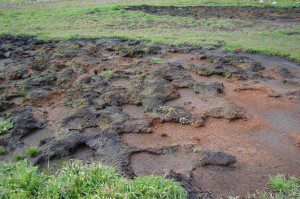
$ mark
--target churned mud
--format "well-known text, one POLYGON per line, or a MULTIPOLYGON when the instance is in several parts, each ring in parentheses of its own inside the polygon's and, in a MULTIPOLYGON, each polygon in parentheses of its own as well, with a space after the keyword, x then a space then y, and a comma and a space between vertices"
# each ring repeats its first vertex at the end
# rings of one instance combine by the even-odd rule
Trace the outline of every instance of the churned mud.
POLYGON ((257 20, 255 19, 264 20, 278 20, 299 21, 300 17, 299 13, 300 13, 299 7, 284 8, 272 7, 255 7, 245 6, 241 7, 229 6, 188 6, 184 7, 168 6, 153 6, 143 5, 141 6, 132 6, 127 8, 128 10, 135 11, 142 11, 150 14, 159 15, 184 16, 182 17, 193 17, 198 19, 203 18, 203 19, 214 18, 246 19, 257 20))
POLYGON ((300 66, 285 59, 244 53, 225 53, 218 50, 208 50, 200 47, 186 45, 176 46, 152 44, 122 39, 76 39, 64 41, 57 40, 41 41, 29 36, 15 36, 1 35, 0 43, 0 120, 11 121, 14 125, 10 132, 0 136, 0 145, 5 147, 6 153, 0 156, 1 161, 13 160, 14 155, 18 152, 42 169, 57 169, 65 161, 80 159, 87 162, 100 161, 116 167, 120 172, 132 177, 151 174, 164 175, 178 180, 189 192, 191 198, 204 194, 210 197, 244 196, 255 193, 259 189, 268 189, 266 183, 270 175, 281 173, 296 176, 300 176, 300 66), (39 146, 38 156, 31 158, 26 153, 27 148, 39 146))

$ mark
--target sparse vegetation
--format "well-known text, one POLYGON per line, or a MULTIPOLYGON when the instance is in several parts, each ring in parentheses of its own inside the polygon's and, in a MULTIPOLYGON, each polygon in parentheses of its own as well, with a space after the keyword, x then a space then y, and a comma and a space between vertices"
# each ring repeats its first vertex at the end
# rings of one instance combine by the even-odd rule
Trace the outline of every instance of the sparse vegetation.
POLYGON ((38 168, 33 166, 28 165, 26 161, 20 161, 13 163, 0 163, 0 176, 2 180, 0 182, 0 198, 84 198, 179 198, 177 199, 187 198, 187 192, 181 187, 179 183, 172 180, 154 176, 142 177, 138 177, 132 181, 117 174, 114 169, 95 162, 91 164, 87 164, 77 161, 67 165, 63 168, 55 175, 47 174, 38 171, 38 168))
POLYGON ((18 152, 14 155, 14 160, 17 161, 22 160, 24 157, 22 153, 18 152))
POLYGON ((160 63, 164 60, 161 58, 154 57, 156 58, 152 58, 151 61, 151 62, 156 63, 160 63))
POLYGON ((4 154, 5 152, 5 148, 2 146, 0 146, 0 155, 4 154))
POLYGON ((0 121, 0 135, 8 133, 13 127, 13 123, 6 121, 0 121))
POLYGON ((269 183, 272 188, 273 192, 272 193, 266 192, 260 192, 258 198, 263 199, 284 199, 282 198, 289 199, 296 199, 300 198, 300 178, 298 177, 286 177, 283 175, 280 174, 269 178, 269 183))
POLYGON ((28 92, 25 88, 21 88, 19 91, 19 95, 23 97, 26 97, 28 92))
POLYGON ((37 155, 39 151, 38 147, 32 147, 28 148, 27 152, 30 157, 33 157, 37 155))
POLYGON ((223 71, 225 72, 222 72, 219 74, 223 77, 229 78, 231 75, 231 73, 229 72, 223 71))
POLYGON ((104 77, 109 77, 113 75, 114 73, 114 71, 103 71, 102 73, 101 71, 101 76, 104 77))
POLYGON ((194 147, 193 150, 194 153, 199 153, 203 150, 202 149, 198 147, 194 147))
POLYGON ((88 104, 87 103, 87 100, 83 98, 80 99, 72 100, 66 103, 68 105, 74 108, 84 105, 88 104))

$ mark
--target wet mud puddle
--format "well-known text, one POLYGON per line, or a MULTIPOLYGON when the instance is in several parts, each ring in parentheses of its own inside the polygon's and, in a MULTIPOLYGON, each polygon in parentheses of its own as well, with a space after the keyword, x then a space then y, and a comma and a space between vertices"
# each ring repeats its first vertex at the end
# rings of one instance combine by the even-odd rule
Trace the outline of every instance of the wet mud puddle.
POLYGON ((191 196, 204 193, 212 197, 245 196, 255 193, 259 189, 267 189, 268 177, 279 173, 300 176, 300 125, 300 66, 285 59, 258 55, 229 53, 188 46, 179 47, 118 39, 78 39, 62 41, 41 41, 29 36, 16 37, 10 36, 0 36, 0 47, 2 55, 0 69, 0 120, 10 120, 14 125, 12 131, 0 136, 0 144, 8 151, 0 156, 1 161, 13 160, 13 154, 21 151, 28 160, 47 170, 56 170, 66 161, 78 159, 88 162, 99 161, 114 166, 121 172, 129 176, 156 174, 176 178, 188 190, 191 196), (34 157, 30 157, 25 153, 29 147, 39 147, 39 153, 34 157), (153 58, 160 58, 160 62, 152 62, 153 58), (25 53, 30 50, 30 57, 25 53), (108 55, 114 59, 107 59, 108 55))

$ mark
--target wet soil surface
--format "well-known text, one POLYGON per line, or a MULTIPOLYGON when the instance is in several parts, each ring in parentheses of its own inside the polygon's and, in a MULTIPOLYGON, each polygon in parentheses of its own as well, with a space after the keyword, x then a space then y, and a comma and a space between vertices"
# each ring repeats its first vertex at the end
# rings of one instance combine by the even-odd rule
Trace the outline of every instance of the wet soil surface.
POLYGON ((256 20, 254 19, 267 20, 289 20, 289 21, 293 20, 300 21, 300 8, 298 7, 285 8, 269 7, 243 7, 221 6, 189 6, 185 7, 165 6, 153 6, 143 5, 141 6, 136 6, 128 7, 127 10, 136 11, 142 11, 150 14, 159 15, 184 16, 182 17, 193 17, 198 19, 201 18, 207 19, 208 18, 226 18, 249 19, 256 20))
POLYGON ((18 37, 3 35, 0 39, 0 119, 13 122, 14 126, 9 133, 0 136, 0 145, 6 147, 6 153, 0 156, 0 161, 8 161, 13 159, 15 153, 20 152, 33 163, 37 164, 43 169, 59 168, 63 161, 78 159, 88 162, 99 161, 116 166, 120 172, 132 177, 139 175, 156 174, 174 178, 182 183, 189 192, 191 198, 204 194, 211 197, 240 196, 256 193, 256 189, 268 189, 266 183, 270 175, 281 173, 296 176, 300 176, 300 66, 285 59, 260 55, 225 53, 218 50, 209 50, 195 46, 183 45, 179 46, 159 45, 121 39, 82 39, 41 41, 29 36, 18 37), (27 147, 38 146, 40 150, 36 157, 30 158, 26 153, 27 147))

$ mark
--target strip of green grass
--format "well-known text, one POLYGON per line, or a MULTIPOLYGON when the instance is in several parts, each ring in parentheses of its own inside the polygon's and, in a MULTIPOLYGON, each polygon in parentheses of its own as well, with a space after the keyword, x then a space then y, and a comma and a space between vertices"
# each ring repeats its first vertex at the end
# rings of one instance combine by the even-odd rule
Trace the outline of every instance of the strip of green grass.
POLYGON ((0 198, 14 198, 18 199, 33 198, 55 199, 62 198, 167 198, 182 199, 187 198, 187 192, 181 187, 179 183, 172 180, 157 176, 139 177, 132 180, 128 179, 117 174, 113 168, 105 166, 99 163, 86 164, 80 161, 76 161, 63 167, 56 175, 47 174, 42 172, 39 172, 37 167, 28 165, 26 161, 21 161, 13 163, 0 163, 0 198))

